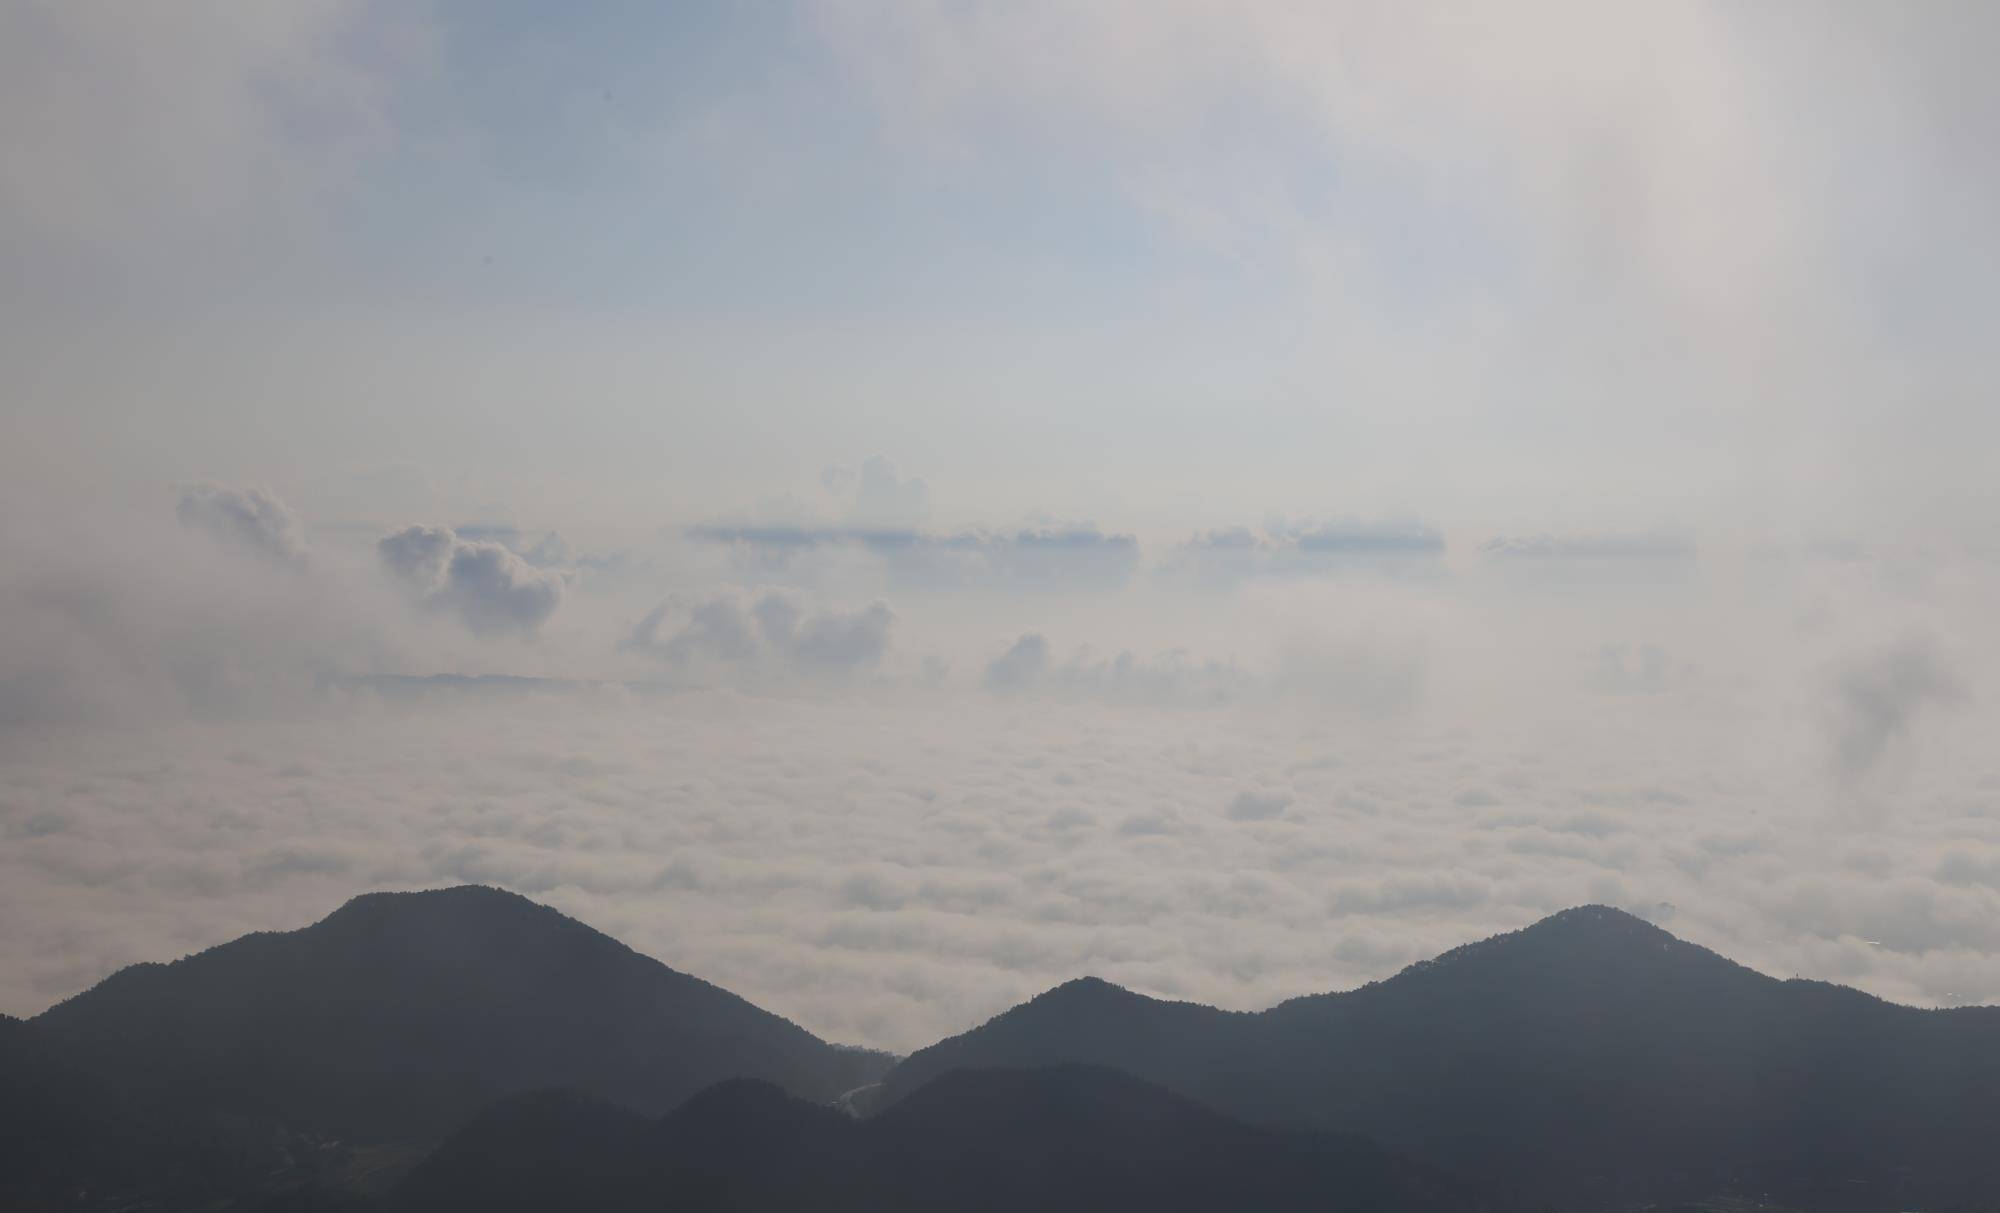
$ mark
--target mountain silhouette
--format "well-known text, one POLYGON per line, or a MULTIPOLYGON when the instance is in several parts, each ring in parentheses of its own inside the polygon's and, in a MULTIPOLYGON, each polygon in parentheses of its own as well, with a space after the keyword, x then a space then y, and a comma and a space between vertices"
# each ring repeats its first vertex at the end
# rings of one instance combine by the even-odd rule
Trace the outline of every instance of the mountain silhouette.
POLYGON ((1523 930, 1462 947, 1354 991, 1301 997, 1253 1015, 1152 999, 1097 980, 1071 982, 900 1062, 877 1093, 876 1105, 892 1105, 949 1069, 1076 1062, 1116 1066, 1256 1124, 1365 1134, 1424 1160, 1496 1183, 1523 1198, 1581 1209, 1732 1191, 1774 1193, 1813 1209, 1884 1209, 1968 1202, 2000 1191, 2000 1010, 1918 1011, 1825 983, 1773 980, 1613 908, 1590 906, 1564 911, 1523 930))
POLYGON ((134 965, 29 1022, 49 1045, 126 1085, 196 1094, 212 1105, 337 1135, 442 1135, 502 1092, 549 1086, 572 1087, 655 1115, 729 1076, 761 1077, 811 1099, 829 1099, 870 1079, 885 1057, 837 1047, 725 990, 667 967, 552 909, 495 888, 463 887, 428 892, 365 894, 299 932, 253 934, 177 962, 134 965))
POLYGON ((677 971, 545 906, 494 888, 464 887, 427 892, 365 894, 301 931, 253 934, 170 964, 136 964, 0 1035, 0 1115, 31 1124, 35 1174, 87 1175, 101 1185, 137 1171, 158 1180, 163 1157, 198 1190, 228 1190, 246 1174, 296 1167, 329 1142, 436 1142, 504 1093, 553 1086, 571 1088, 647 1114, 659 1114, 726 1077, 760 1077, 809 1099, 826 1100, 880 1076, 888 1056, 835 1046, 727 991, 677 971))
POLYGON ((835 1047, 719 988, 668 968, 553 910, 493 889, 364 895, 302 931, 255 934, 171 964, 137 965, 28 1021, 0 1017, 0 1210, 233 1209, 281 1213, 430 1208, 1292 1207, 1310 1189, 1325 1208, 1474 1209, 1493 1205, 1594 1213, 1663 1204, 1740 1209, 1778 1204, 1823 1213, 1993 1209, 2000 1173, 2000 1008, 1918 1011, 1825 983, 1767 978, 1618 910, 1586 906, 1445 954, 1353 991, 1300 997, 1255 1014, 1154 999, 1090 977, 1066 983, 891 1067, 885 1055, 835 1047))
POLYGON ((391 1202, 396 1210, 498 1213, 555 1208, 721 1210, 1045 1210, 1401 1210, 1409 1213, 1496 1212, 1505 1207, 1477 1190, 1357 1138, 1257 1130, 1124 1073, 1097 1067, 1071 1066, 1040 1069, 952 1072, 879 1117, 860 1122, 795 1099, 767 1084, 741 1080, 709 1090, 658 1122, 565 1093, 513 1097, 475 1120, 414 1172, 391 1202))

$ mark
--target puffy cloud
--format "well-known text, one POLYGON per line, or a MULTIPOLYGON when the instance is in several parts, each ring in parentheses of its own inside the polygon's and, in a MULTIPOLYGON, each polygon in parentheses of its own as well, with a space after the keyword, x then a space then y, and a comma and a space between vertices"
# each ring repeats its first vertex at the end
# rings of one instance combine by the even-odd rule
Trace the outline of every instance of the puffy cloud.
POLYGON ((621 646, 696 670, 730 666, 750 673, 844 675, 878 666, 890 647, 895 615, 886 603, 878 601, 854 610, 810 609, 799 595, 784 590, 768 590, 752 596, 728 592, 689 602, 674 597, 659 605, 639 622, 621 646))
POLYGON ((459 539, 472 542, 487 541, 501 544, 537 568, 553 568, 574 567, 581 563, 601 563, 603 558, 581 557, 559 533, 550 531, 533 541, 518 527, 510 523, 470 523, 451 528, 459 539))
POLYGON ((203 531, 276 565, 302 569, 308 564, 309 554, 302 527, 295 513, 273 494, 259 487, 240 489, 213 483, 199 483, 180 487, 175 513, 182 525, 203 531))
POLYGON ((476 635, 532 635, 551 617, 563 600, 566 583, 560 574, 535 568, 503 544, 489 540, 466 541, 449 528, 416 524, 378 539, 377 558, 393 580, 416 601, 428 607, 449 611, 476 635))

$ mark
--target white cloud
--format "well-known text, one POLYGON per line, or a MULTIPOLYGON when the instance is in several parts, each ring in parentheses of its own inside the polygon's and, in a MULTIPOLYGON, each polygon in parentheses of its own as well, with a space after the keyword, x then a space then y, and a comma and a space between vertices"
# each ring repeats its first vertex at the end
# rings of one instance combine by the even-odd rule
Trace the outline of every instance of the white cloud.
POLYGON ((857 609, 812 608, 795 592, 767 589, 751 596, 727 591, 691 601, 671 597, 644 617, 622 644, 626 649, 651 655, 697 673, 722 669, 764 677, 846 675, 878 666, 889 649, 896 616, 886 603, 878 601, 857 609))
POLYGON ((1670 706, 1656 695, 1618 699, 1559 721, 1519 718, 1472 735, 1414 720, 1372 722, 1268 707, 1219 712, 1000 698, 873 685, 827 692, 706 690, 638 695, 614 687, 354 704, 309 720, 140 733, 111 748, 80 737, 12 755, 0 777, 0 914, 22 927, 0 942, 0 1008, 30 1013, 122 962, 173 956, 249 929, 298 925, 362 888, 494 881, 552 902, 678 967, 719 982, 835 1038, 914 1048, 1071 976, 1092 972, 1158 993, 1245 1008, 1388 975, 1402 964, 1579 901, 1612 899, 1653 914, 1673 902, 1674 930, 1770 971, 1832 977, 1923 1003, 2000 998, 2000 888, 1986 878, 2000 843, 2000 794, 1975 763, 1922 767, 1893 832, 1830 827, 1804 784, 1768 785, 1754 753, 1663 736, 1670 706))
POLYGON ((210 483, 183 486, 179 491, 175 514, 183 525, 203 530, 224 542, 237 545, 259 558, 278 564, 302 569, 308 563, 309 553, 299 519, 280 499, 261 487, 241 489, 210 483))
POLYGON ((394 581, 419 604, 451 613, 477 635, 533 635, 554 613, 563 600, 566 582, 560 573, 535 567, 502 543, 489 540, 464 540, 448 527, 414 525, 381 537, 376 546, 381 565, 394 581))

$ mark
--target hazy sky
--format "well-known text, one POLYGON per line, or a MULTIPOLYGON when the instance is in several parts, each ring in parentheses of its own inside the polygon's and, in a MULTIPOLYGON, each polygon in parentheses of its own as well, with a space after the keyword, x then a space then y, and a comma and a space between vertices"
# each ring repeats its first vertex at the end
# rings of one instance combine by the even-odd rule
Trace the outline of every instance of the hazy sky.
POLYGON ((479 879, 527 891, 835 1038, 910 1049, 1079 972, 1238 1007, 1382 976, 1430 952, 1582 900, 1619 903, 1744 960, 1926 1003, 2000 1000, 2000 677, 1995 299, 2000 273, 2000 11, 1987 4, 856 3, 731 5, 306 2, 153 6, 30 0, 0 9, 0 1010, 28 1014, 123 965, 315 918, 357 891, 479 879))

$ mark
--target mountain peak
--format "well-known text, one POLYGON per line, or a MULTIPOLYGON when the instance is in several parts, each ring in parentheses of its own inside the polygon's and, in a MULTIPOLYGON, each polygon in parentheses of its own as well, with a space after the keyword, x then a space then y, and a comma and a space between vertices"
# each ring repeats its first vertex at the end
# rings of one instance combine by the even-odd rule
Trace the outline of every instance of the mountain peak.
POLYGON ((1497 976, 1537 974, 1536 984, 1556 973, 1602 985, 1606 983, 1683 981, 1696 973, 1727 974, 1729 979, 1769 980, 1701 946, 1687 942, 1633 913, 1606 905, 1590 904, 1563 909, 1520 929, 1457 947, 1430 960, 1416 962, 1382 985, 1396 984, 1405 979, 1480 971, 1497 976))
POLYGON ((401 917, 450 910, 469 910, 483 908, 520 912, 524 911, 559 917, 559 912, 508 890, 486 885, 469 884, 441 888, 399 892, 381 891, 365 893, 352 897, 321 921, 360 916, 401 917))
POLYGON ((1558 930, 1599 934, 1632 934, 1664 936, 1669 934, 1646 919, 1625 910, 1605 904, 1586 904, 1561 910, 1547 916, 1530 925, 1525 931, 1553 931, 1558 930))
POLYGON ((1144 997, 1125 988, 1095 976, 1085 975, 1062 983, 1036 996, 1031 1002, 1053 1004, 1115 999, 1134 999, 1144 997))

